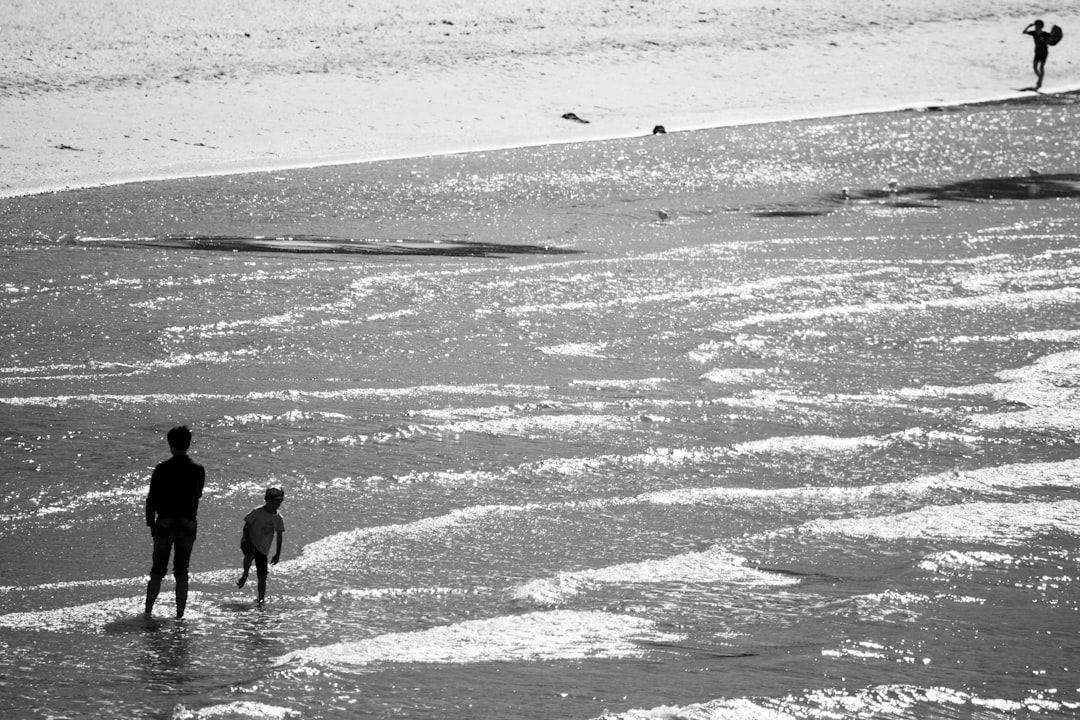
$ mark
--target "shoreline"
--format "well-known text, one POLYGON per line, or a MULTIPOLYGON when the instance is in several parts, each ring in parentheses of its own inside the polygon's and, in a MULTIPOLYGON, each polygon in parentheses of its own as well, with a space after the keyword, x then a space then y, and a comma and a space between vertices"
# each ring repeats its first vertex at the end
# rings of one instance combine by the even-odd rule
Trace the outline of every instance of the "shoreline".
MULTIPOLYGON (((651 132, 601 133, 579 137, 472 146, 401 153, 324 156, 301 160, 270 163, 260 159, 173 173, 130 173, 107 179, 89 180, 82 183, 0 190, 0 199, 16 198, 122 185, 194 178, 203 178, 377 163, 454 155, 504 151, 525 148, 611 141, 649 136, 651 132)), ((727 128, 895 113, 935 111, 994 104, 1037 102, 1039 97, 1057 97, 1080 92, 1080 84, 1037 91, 1021 90, 1001 95, 942 102, 906 102, 893 105, 814 113, 799 113, 696 125, 665 127, 665 133, 702 132, 727 128)))

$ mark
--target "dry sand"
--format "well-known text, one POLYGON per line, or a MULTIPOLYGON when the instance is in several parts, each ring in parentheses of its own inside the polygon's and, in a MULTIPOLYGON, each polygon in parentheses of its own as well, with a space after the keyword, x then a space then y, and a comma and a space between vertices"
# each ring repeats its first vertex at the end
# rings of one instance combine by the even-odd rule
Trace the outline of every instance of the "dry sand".
POLYGON ((1035 17, 1066 28, 1065 41, 1051 49, 1044 92, 1080 87, 1080 10, 1073 1, 899 0, 854 3, 849 0, 548 0, 534 4, 504 0, 173 0, 9 0, 0 30, 0 155, 4 166, 0 195, 155 178, 313 165, 489 148, 647 134, 658 123, 670 131, 759 121, 957 103, 1016 95, 1033 83, 1031 40, 1020 32, 1035 17), (570 111, 589 123, 562 119, 570 111))

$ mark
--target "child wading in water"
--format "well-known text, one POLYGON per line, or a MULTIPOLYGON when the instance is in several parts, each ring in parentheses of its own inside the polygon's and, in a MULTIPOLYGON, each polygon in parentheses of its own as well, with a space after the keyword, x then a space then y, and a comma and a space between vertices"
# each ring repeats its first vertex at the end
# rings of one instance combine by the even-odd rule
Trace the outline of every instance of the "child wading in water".
POLYGON ((284 493, 280 488, 271 487, 265 491, 265 505, 253 510, 245 517, 241 548, 244 554, 242 574, 236 583, 239 588, 243 588, 247 581, 252 563, 256 566, 258 589, 258 600, 260 604, 264 601, 269 570, 268 565, 278 563, 280 558, 284 528, 284 521, 278 510, 284 499, 284 493), (275 553, 270 556, 271 549, 275 553))

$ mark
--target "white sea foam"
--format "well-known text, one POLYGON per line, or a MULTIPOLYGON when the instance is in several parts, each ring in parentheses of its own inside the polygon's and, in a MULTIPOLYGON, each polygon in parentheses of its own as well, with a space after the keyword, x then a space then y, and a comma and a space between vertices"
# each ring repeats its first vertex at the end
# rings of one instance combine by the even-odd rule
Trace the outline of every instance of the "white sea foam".
MULTIPOLYGON (((838 688, 791 694, 781 697, 719 699, 685 706, 661 706, 650 709, 635 709, 620 713, 606 713, 595 720, 836 720, 842 718, 862 718, 866 720, 947 715, 969 706, 977 707, 977 716, 986 720, 1008 720, 1020 712, 1039 714, 1072 712, 1080 707, 1079 703, 1062 701, 1053 697, 1053 691, 1032 694, 1016 700, 981 696, 950 688, 892 684, 874 686, 854 691, 838 688)), ((868 647, 865 652, 874 653, 876 648, 868 647)))
POLYGON ((562 343, 562 344, 551 346, 545 346, 537 349, 542 353, 548 355, 574 356, 578 357, 599 358, 604 358, 608 356, 603 353, 606 345, 602 343, 562 343))
POLYGON ((615 432, 628 429, 633 423, 627 418, 610 415, 540 415, 535 416, 507 418, 495 420, 467 421, 440 426, 436 429, 443 433, 476 433, 500 436, 511 436, 563 435, 602 431, 615 432))
POLYGON ((218 337, 230 335, 245 331, 252 327, 278 327, 294 323, 304 315, 300 312, 288 312, 275 315, 256 318, 224 321, 199 325, 181 326, 173 326, 164 328, 162 332, 172 335, 183 336, 218 337))
POLYGON ((670 557, 577 571, 563 572, 551 578, 536 579, 522 584, 512 590, 511 595, 516 601, 541 606, 557 606, 591 586, 610 584, 618 585, 664 583, 718 583, 743 586, 785 586, 799 584, 798 578, 746 566, 746 559, 715 548, 704 551, 684 553, 670 557))
POLYGON ((611 379, 589 380, 574 380, 570 382, 570 386, 584 386, 600 388, 627 388, 631 389, 646 388, 651 388, 670 384, 676 382, 669 378, 652 377, 652 378, 611 379))
MULTIPOLYGON (((736 498, 748 498, 763 502, 790 502, 793 498, 808 502, 832 501, 839 505, 885 495, 921 497, 940 494, 941 490, 1003 492, 1033 486, 1075 487, 1080 481, 1080 459, 1051 463, 1013 464, 969 471, 944 473, 918 477, 897 482, 851 487, 800 487, 768 490, 742 487, 683 488, 627 496, 561 503, 536 503, 521 505, 492 505, 463 508, 444 515, 421 519, 411 523, 350 530, 312 543, 304 548, 300 557, 279 566, 284 571, 295 563, 298 568, 312 563, 326 567, 355 543, 382 536, 421 537, 482 518, 523 515, 539 512, 585 511, 635 505, 697 505, 736 498)), ((921 520, 917 513, 938 514, 949 520, 948 508, 931 507, 918 511, 908 521, 891 516, 880 518, 814 521, 803 527, 803 531, 838 534, 862 533, 873 536, 876 527, 900 537, 906 532, 919 532, 921 520)), ((972 504, 956 506, 960 511, 969 511, 975 515, 966 519, 963 512, 955 512, 956 532, 963 528, 976 536, 981 532, 979 508, 988 516, 994 517, 997 507, 1026 518, 1027 509, 1038 513, 1038 505, 972 504)), ((730 556, 690 556, 692 564, 702 561, 715 569, 749 571, 730 556)), ((442 478, 465 484, 491 481, 503 475, 469 471, 442 478)), ((663 463, 697 461, 701 457, 695 452, 651 455, 663 463)), ((1056 512, 1047 511, 1047 521, 1060 517, 1067 517, 1071 506, 1065 505, 1056 512)), ((1027 520, 1016 525, 1031 531, 1040 526, 1027 520)), ((571 572, 572 585, 588 578, 571 572)), ((857 448, 866 438, 854 438, 848 448, 857 448)), ((420 474, 413 481, 436 479, 432 475, 420 474)), ((528 472, 538 472, 538 464, 530 464, 528 472)), ((653 577, 659 577, 661 569, 652 568, 653 577)))
POLYGON ((1080 342, 1080 330, 1068 329, 1054 329, 1039 331, 1023 331, 1004 335, 976 336, 958 335, 947 338, 932 338, 933 341, 949 342, 955 344, 992 343, 1006 343, 1019 341, 1036 342, 1080 342))
POLYGON ((738 320, 717 324, 714 329, 720 331, 728 331, 748 326, 794 321, 799 322, 824 319, 846 318, 870 314, 895 314, 943 309, 991 309, 997 307, 1026 308, 1037 308, 1045 305, 1080 302, 1080 288, 1066 287, 1057 289, 970 296, 936 298, 925 300, 902 302, 878 302, 818 307, 796 311, 751 315, 738 320))
POLYGON ((226 415, 217 423, 224 426, 239 426, 257 424, 293 424, 314 421, 325 421, 348 420, 349 416, 334 412, 315 412, 293 409, 282 413, 275 414, 263 413, 248 413, 232 416, 226 415))
POLYGON ((414 309, 403 309, 401 310, 369 314, 364 320, 375 322, 398 319, 405 317, 413 317, 420 313, 414 309))
POLYGON ((997 399, 1027 406, 1025 410, 970 416, 969 421, 980 429, 1053 430, 1063 432, 1074 432, 1080 428, 1080 351, 1066 351, 1045 356, 1028 366, 1001 371, 998 375, 1004 382, 987 386, 987 392, 997 399))
POLYGON ((775 453, 836 455, 846 453, 859 452, 871 447, 880 447, 890 442, 890 438, 875 436, 840 437, 819 435, 803 435, 801 436, 787 436, 767 438, 762 440, 740 443, 733 446, 733 451, 740 453, 775 453))
POLYGON ((293 662, 353 666, 366 666, 389 663, 429 663, 454 664, 556 660, 593 658, 610 659, 638 657, 646 654, 641 641, 677 642, 682 636, 659 631, 655 622, 634 616, 600 612, 563 611, 531 613, 470 621, 409 632, 394 633, 295 651, 279 657, 275 664, 282 665, 293 662))
POLYGON ((881 660, 889 660, 913 664, 916 660, 909 650, 903 650, 897 653, 878 643, 864 641, 854 642, 849 641, 839 648, 835 649, 823 649, 820 654, 825 657, 838 658, 850 658, 860 660, 876 659, 881 660))
MULTIPOLYGON (((42 610, 9 613, 0 616, 0 627, 12 630, 29 630, 63 632, 78 632, 88 634, 104 634, 111 624, 138 627, 143 623, 141 616, 143 596, 117 598, 78 605, 42 610)), ((204 598, 200 593, 190 592, 189 597, 189 609, 185 612, 186 618, 193 620, 205 617, 199 608, 204 598)), ((157 607, 163 615, 171 613, 174 608, 171 589, 163 590, 157 607)))
POLYGON ((950 550, 928 555, 919 563, 918 567, 929 572, 946 574, 961 571, 967 571, 991 568, 1007 567, 1015 564, 1015 558, 1011 555, 999 552, 950 550))
POLYGON ((646 304, 680 304, 694 300, 744 296, 770 292, 793 285, 801 287, 809 283, 816 284, 862 277, 874 277, 884 275, 894 275, 901 272, 899 268, 889 267, 854 273, 842 273, 808 276, 785 276, 731 285, 719 285, 637 295, 629 294, 607 300, 592 300, 515 306, 506 308, 506 312, 511 315, 546 314, 570 311, 592 310, 615 307, 631 307, 646 304))
POLYGON ((112 378, 147 374, 159 370, 169 370, 198 364, 217 365, 232 363, 258 354, 258 351, 248 349, 229 351, 209 351, 197 353, 178 353, 157 359, 134 362, 107 362, 93 361, 79 364, 61 363, 41 366, 0 368, 0 381, 11 382, 20 382, 48 380, 66 380, 108 377, 112 378))
POLYGON ((720 384, 742 384, 758 380, 766 373, 766 369, 756 368, 716 368, 701 375, 699 379, 705 380, 720 384))
POLYGON ((93 394, 42 396, 0 397, 0 404, 19 406, 63 407, 70 405, 84 404, 105 405, 186 404, 208 400, 221 400, 234 399, 234 396, 202 393, 172 394, 168 393, 149 393, 145 394, 93 394))
POLYGON ((1004 503, 976 502, 923 508, 903 514, 862 518, 820 519, 808 522, 800 527, 800 532, 815 535, 840 535, 855 538, 869 538, 883 540, 944 540, 968 542, 990 542, 1007 546, 1016 545, 1029 540, 1041 533, 1054 531, 1080 535, 1080 501, 1069 500, 1056 502, 1004 503))
POLYGON ((131 394, 96 394, 8 397, 0 397, 0 405, 60 407, 75 404, 178 404, 214 400, 242 402, 266 400, 348 400, 360 398, 379 398, 420 397, 429 395, 542 397, 548 393, 549 388, 542 386, 475 384, 471 385, 426 385, 395 388, 345 388, 336 390, 318 391, 292 389, 252 392, 236 395, 209 393, 170 394, 166 393, 131 394))
POLYGON ((174 708, 171 720, 212 720, 218 718, 249 718, 253 720, 286 720, 303 717, 302 713, 288 708, 249 701, 239 701, 194 709, 190 709, 182 704, 178 705, 174 708))

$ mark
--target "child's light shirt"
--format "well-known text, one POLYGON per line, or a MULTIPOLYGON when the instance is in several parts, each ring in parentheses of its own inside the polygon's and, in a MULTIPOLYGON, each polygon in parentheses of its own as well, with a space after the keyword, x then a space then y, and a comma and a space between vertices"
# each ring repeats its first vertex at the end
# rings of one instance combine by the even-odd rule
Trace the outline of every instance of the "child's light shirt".
POLYGON ((259 507, 249 513, 245 518, 245 536, 249 542, 259 553, 270 556, 276 540, 276 534, 284 532, 284 522, 280 513, 271 513, 263 507, 259 507))

